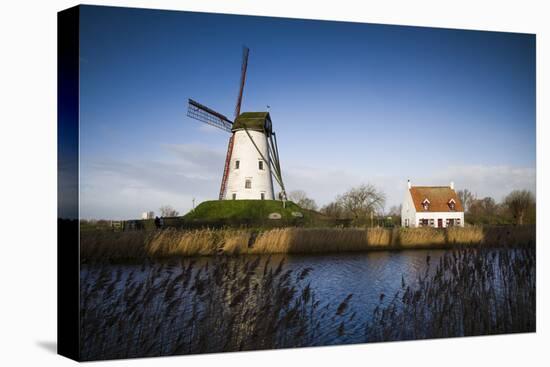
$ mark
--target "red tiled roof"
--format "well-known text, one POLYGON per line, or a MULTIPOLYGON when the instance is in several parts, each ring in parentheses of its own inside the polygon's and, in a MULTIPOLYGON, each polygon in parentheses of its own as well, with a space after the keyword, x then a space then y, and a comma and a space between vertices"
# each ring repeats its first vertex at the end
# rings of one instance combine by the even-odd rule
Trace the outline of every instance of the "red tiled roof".
POLYGON ((455 208, 454 212, 463 212, 464 210, 462 204, 455 191, 448 186, 412 186, 409 190, 417 212, 452 212, 449 206, 449 201, 454 198, 455 204, 455 208), (427 198, 430 204, 428 210, 424 210, 422 203, 427 198))

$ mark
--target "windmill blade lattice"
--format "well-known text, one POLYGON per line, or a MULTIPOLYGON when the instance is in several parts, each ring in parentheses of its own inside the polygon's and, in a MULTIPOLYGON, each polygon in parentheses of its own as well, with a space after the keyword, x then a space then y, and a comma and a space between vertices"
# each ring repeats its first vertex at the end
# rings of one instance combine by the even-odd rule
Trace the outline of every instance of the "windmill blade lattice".
POLYGON ((188 107, 187 116, 199 121, 206 123, 210 125, 218 128, 230 133, 232 132, 231 129, 233 122, 223 115, 189 98, 188 103, 188 107))
POLYGON ((241 71, 238 94, 234 112, 235 117, 233 122, 224 115, 210 108, 191 99, 188 100, 188 107, 187 116, 230 133, 219 195, 220 200, 238 199, 251 200, 274 200, 273 179, 281 186, 281 198, 284 208, 286 197, 286 191, 283 181, 276 137, 272 130, 272 123, 268 112, 241 112, 244 88, 246 82, 249 50, 245 45, 243 49, 241 71), (269 174, 264 173, 267 167, 269 174), (232 190, 228 195, 227 190, 232 190))
POLYGON ((245 46, 244 48, 243 46, 243 54, 241 70, 241 74, 239 86, 239 91, 238 95, 235 109, 234 114, 236 120, 240 114, 243 94, 246 78, 247 69, 249 53, 249 49, 245 46))

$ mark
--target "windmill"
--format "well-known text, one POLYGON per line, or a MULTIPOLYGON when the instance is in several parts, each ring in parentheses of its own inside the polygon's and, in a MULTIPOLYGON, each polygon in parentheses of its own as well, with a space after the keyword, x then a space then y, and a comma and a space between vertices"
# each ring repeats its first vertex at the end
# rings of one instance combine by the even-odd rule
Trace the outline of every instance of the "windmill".
POLYGON ((248 63, 249 49, 244 46, 239 89, 234 114, 234 120, 232 121, 224 115, 191 99, 188 100, 188 109, 187 116, 225 131, 231 134, 229 140, 219 194, 219 200, 237 200, 241 199, 274 200, 273 177, 281 189, 280 199, 285 203, 286 193, 282 178, 276 134, 273 130, 271 117, 269 112, 241 112, 241 107, 248 63))

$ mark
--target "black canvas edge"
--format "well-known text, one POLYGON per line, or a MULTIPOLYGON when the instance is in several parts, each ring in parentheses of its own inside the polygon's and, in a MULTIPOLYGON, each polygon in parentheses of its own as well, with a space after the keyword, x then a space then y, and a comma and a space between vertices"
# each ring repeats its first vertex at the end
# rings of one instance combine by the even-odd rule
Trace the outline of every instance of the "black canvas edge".
POLYGON ((80 8, 76 6, 57 13, 57 52, 58 62, 57 67, 58 95, 57 109, 58 125, 58 213, 57 268, 57 353, 74 360, 80 360, 79 351, 80 340, 79 335, 79 222, 79 66, 79 24, 80 8))

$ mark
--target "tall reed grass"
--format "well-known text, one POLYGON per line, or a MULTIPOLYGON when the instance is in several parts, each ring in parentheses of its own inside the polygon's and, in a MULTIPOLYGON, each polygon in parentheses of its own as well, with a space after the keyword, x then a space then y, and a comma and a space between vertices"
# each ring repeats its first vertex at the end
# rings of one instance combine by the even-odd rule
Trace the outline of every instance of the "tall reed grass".
POLYGON ((267 230, 261 232, 249 229, 216 229, 186 230, 169 229, 149 232, 144 231, 124 232, 89 232, 81 233, 80 251, 82 261, 158 258, 176 256, 203 256, 223 254, 231 255, 238 254, 315 253, 362 251, 385 249, 446 248, 461 245, 507 246, 531 244, 535 243, 535 226, 508 227, 454 227, 447 229, 423 228, 398 228, 394 229, 374 228, 303 228, 293 227, 267 230))
POLYGON ((408 284, 402 279, 401 289, 394 295, 380 294, 378 307, 366 319, 357 317, 357 311, 365 306, 351 293, 345 296, 326 294, 322 300, 310 282, 315 269, 308 267, 293 271, 287 268, 284 261, 276 262, 265 256, 218 256, 200 260, 188 259, 148 262, 133 266, 99 263, 83 265, 81 272, 80 321, 80 357, 84 360, 106 359, 265 349, 335 344, 348 341, 365 342, 479 335, 534 331, 536 322, 536 259, 534 246, 520 246, 512 249, 471 246, 447 251, 433 269, 430 257, 426 258, 426 272, 419 274, 417 280, 408 284))
MULTIPOLYGON (((94 265, 86 271, 82 281, 80 325, 81 331, 81 360, 107 359, 201 353, 305 346, 314 343, 321 320, 327 316, 327 308, 323 308, 307 282, 310 268, 306 268, 296 273, 285 269, 283 262, 273 264, 269 258, 213 257, 211 262, 199 265, 194 262, 182 263, 154 263, 123 273, 120 268, 115 271, 107 265, 94 265)), ((343 320, 350 314, 343 310, 332 317, 343 320)))
POLYGON ((388 341, 433 338, 498 334, 507 333, 534 332, 536 327, 536 259, 535 246, 518 246, 511 251, 501 248, 472 247, 448 252, 439 261, 434 272, 430 274, 430 258, 427 256, 427 267, 424 275, 419 277, 416 284, 408 285, 403 281, 401 288, 388 303, 384 304, 382 295, 372 318, 365 327, 365 341, 388 341))

